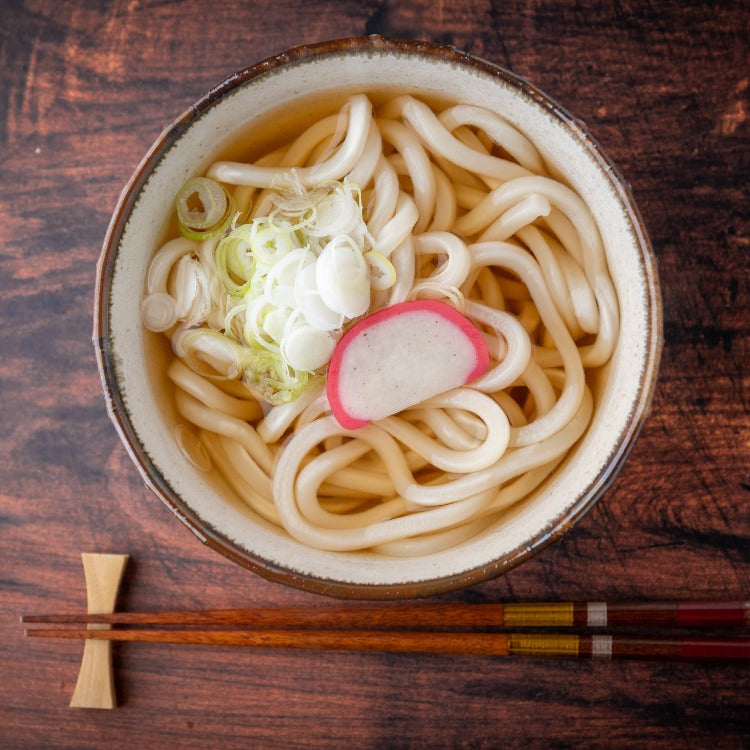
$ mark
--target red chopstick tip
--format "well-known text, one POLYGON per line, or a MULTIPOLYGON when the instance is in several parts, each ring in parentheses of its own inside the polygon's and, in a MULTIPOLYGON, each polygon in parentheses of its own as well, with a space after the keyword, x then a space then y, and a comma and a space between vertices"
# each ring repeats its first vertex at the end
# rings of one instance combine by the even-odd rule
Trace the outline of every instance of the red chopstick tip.
POLYGON ((724 639, 720 640, 712 640, 704 639, 700 640, 686 639, 681 642, 680 655, 683 659, 702 661, 750 661, 750 640, 745 639, 739 640, 724 639))
POLYGON ((736 627, 746 625, 748 613, 747 602, 736 601, 738 602, 678 602, 676 613, 676 624, 680 626, 708 625, 736 627))

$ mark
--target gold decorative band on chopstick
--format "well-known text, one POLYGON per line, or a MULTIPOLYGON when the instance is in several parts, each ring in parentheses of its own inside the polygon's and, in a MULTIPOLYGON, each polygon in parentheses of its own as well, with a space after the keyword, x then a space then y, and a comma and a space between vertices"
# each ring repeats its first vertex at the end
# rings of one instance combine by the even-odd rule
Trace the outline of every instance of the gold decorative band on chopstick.
POLYGON ((508 654, 513 656, 542 657, 589 657, 603 659, 611 659, 613 655, 613 637, 609 635, 579 636, 572 634, 533 634, 509 634, 508 639, 508 654))
POLYGON ((514 656, 545 656, 570 657, 574 658, 579 656, 580 639, 578 635, 558 634, 511 634, 508 639, 508 654, 514 656))
POLYGON ((528 603, 506 604, 504 610, 504 626, 509 627, 566 627, 574 625, 574 605, 570 602, 562 603, 528 603))

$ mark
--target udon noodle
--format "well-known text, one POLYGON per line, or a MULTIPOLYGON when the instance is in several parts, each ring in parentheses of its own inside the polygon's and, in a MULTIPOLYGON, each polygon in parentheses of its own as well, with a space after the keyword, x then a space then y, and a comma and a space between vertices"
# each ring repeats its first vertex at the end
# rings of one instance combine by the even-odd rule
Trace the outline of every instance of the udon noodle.
MULTIPOLYGON (((594 407, 586 376, 609 360, 618 335, 618 305, 597 226, 583 198, 558 178, 530 139, 494 112, 464 103, 438 108, 407 94, 373 105, 368 95, 354 94, 335 114, 319 119, 294 138, 249 163, 219 160, 205 175, 220 184, 230 198, 232 222, 215 236, 171 239, 154 256, 147 283, 144 317, 149 328, 166 331, 176 355, 168 369, 178 412, 192 427, 177 436, 188 454, 203 456, 197 464, 212 465, 255 513, 304 544, 331 551, 369 550, 391 556, 423 555, 454 546, 480 533, 547 480, 588 427, 594 407), (238 331, 246 330, 251 310, 231 296, 244 281, 241 267, 216 260, 223 237, 234 228, 274 215, 321 186, 330 191, 343 190, 363 209, 358 245, 387 261, 396 281, 382 288, 373 285, 365 314, 409 299, 440 299, 456 307, 481 330, 491 355, 490 369, 475 381, 357 430, 344 430, 331 414, 324 387, 326 364, 312 368, 309 379, 282 401, 270 404, 243 374, 242 358, 249 347, 238 331), (222 334, 226 343, 213 340, 191 349, 190 334, 196 331, 222 334), (230 284, 216 290, 217 274, 230 284)), ((268 351, 279 351, 278 336, 256 331, 268 351)), ((333 344, 355 316, 327 335, 333 344)))

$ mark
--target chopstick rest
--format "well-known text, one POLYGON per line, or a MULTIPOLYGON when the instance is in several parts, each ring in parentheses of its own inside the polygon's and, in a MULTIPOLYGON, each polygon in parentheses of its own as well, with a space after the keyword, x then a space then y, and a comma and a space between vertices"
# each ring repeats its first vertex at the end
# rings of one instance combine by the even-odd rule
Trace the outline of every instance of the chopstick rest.
MULTIPOLYGON (((69 704, 72 707, 110 709, 116 707, 116 695, 111 654, 112 646, 111 641, 101 640, 85 640, 84 651, 75 688, 69 704)), ((89 614, 113 613, 121 581, 129 556, 120 554, 81 553, 86 584, 87 598, 87 610, 89 614)), ((88 630, 109 630, 112 625, 104 624, 88 624, 88 630)))

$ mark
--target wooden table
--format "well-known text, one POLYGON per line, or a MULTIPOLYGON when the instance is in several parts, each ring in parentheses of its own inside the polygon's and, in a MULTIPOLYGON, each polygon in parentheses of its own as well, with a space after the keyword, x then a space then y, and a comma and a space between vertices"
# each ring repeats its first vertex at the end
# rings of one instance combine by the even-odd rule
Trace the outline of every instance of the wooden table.
POLYGON ((0 5, 0 545, 0 744, 5 748, 179 747, 330 748, 472 747, 748 747, 750 743, 750 673, 746 667, 634 662, 604 663, 356 653, 249 652, 221 649, 127 644, 114 651, 121 707, 109 712, 67 708, 81 653, 80 644, 25 641, 18 614, 85 607, 80 551, 127 552, 133 556, 120 601, 128 608, 330 604, 330 600, 267 583, 202 547, 144 487, 107 417, 90 339, 95 265, 111 210, 131 171, 165 124, 228 73, 294 44, 371 32, 451 43, 523 74, 586 122, 631 183, 658 255, 664 300, 665 347, 652 415, 617 483, 569 535, 501 579, 438 598, 442 601, 750 597, 750 484, 748 396, 748 85, 748 5, 740 2, 605 3, 363 0, 181 2, 89 2, 31 0, 0 5))

